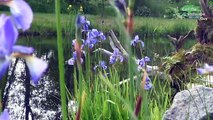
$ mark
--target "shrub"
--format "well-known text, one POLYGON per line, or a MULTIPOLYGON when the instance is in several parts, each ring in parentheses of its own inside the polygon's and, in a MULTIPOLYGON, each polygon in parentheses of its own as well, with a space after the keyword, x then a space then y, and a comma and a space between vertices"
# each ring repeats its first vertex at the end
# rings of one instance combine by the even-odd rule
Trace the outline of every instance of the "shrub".
POLYGON ((146 6, 138 7, 140 6, 138 6, 135 12, 135 15, 138 16, 142 16, 146 17, 150 16, 151 12, 150 8, 149 8, 146 6))

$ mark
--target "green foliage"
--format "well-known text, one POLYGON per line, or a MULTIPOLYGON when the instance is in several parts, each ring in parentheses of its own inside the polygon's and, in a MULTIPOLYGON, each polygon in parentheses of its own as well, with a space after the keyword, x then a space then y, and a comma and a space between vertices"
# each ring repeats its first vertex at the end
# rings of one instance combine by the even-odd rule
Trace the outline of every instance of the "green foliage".
MULTIPOLYGON (((106 9, 104 8, 109 9, 109 2, 104 0, 61 0, 61 12, 64 13, 68 13, 70 12, 69 7, 70 4, 72 6, 71 10, 74 11, 79 11, 81 6, 83 7, 83 12, 87 14, 101 14, 106 9)), ((54 7, 54 1, 56 0, 38 0, 40 1, 32 0, 28 0, 28 2, 32 8, 34 12, 51 13, 53 13, 55 8, 54 7)))
POLYGON ((142 16, 146 17, 150 16, 151 12, 149 8, 146 6, 140 6, 142 7, 138 7, 135 11, 135 15, 138 16, 142 16))
POLYGON ((165 36, 169 34, 173 36, 177 36, 181 34, 184 34, 189 31, 195 28, 195 20, 183 19, 171 19, 153 18, 144 18, 136 17, 135 20, 135 31, 138 35, 139 34, 147 36, 165 36))
POLYGON ((185 34, 191 30, 193 30, 193 28, 190 28, 188 24, 189 23, 180 22, 182 21, 178 21, 174 23, 172 27, 174 29, 171 29, 170 33, 167 33, 173 36, 179 37, 180 35, 184 35, 185 34))
MULTIPOLYGON (((140 94, 140 89, 137 89, 138 87, 140 88, 140 80, 135 81, 133 92, 134 93, 130 93, 129 90, 131 87, 129 83, 124 84, 120 86, 118 86, 121 77, 116 68, 109 69, 111 77, 104 77, 103 75, 107 71, 99 71, 96 73, 92 73, 89 75, 94 76, 90 81, 85 78, 81 79, 82 85, 81 87, 85 93, 86 96, 83 103, 81 115, 81 119, 86 120, 95 119, 110 120, 108 119, 115 120, 122 120, 133 119, 133 113, 135 106, 134 106, 133 110, 130 106, 131 104, 136 105, 136 97, 141 94, 143 96, 141 110, 139 113, 138 119, 155 120, 159 120, 159 118, 162 118, 163 114, 169 106, 170 102, 171 90, 168 82, 160 80, 159 78, 155 77, 152 78, 153 83, 154 87, 149 91, 144 91, 140 94), (134 94, 133 103, 130 103, 130 99, 131 94, 134 94)), ((81 101, 82 95, 81 97, 79 89, 76 89, 75 96, 70 96, 70 98, 77 98, 76 101, 81 101)), ((75 119, 76 114, 70 111, 69 112, 75 119)), ((75 79, 77 74, 73 73, 75 79)), ((78 88, 81 86, 77 86, 78 88)))
POLYGON ((213 0, 209 0, 209 5, 213 7, 213 0))
MULTIPOLYGON (((199 4, 199 0, 136 0, 136 3, 134 8, 134 12, 136 16, 144 16, 163 17, 163 16, 168 8, 168 6, 172 7, 173 8, 179 8, 187 4, 192 4, 198 6, 199 4)), ((108 0, 61 0, 61 9, 62 13, 67 13, 71 12, 68 9, 69 5, 72 5, 72 11, 79 11, 81 5, 83 8, 83 13, 87 14, 110 15, 114 16, 116 14, 115 13, 110 5, 108 0)), ((54 0, 28 0, 28 2, 32 8, 34 12, 51 13, 55 12, 54 11, 54 0)), ((8 10, 8 8, 4 6, 0 8, 0 10, 8 10)), ((210 0, 210 4, 212 4, 212 0, 210 0)))
POLYGON ((165 11, 170 12, 168 13, 173 12, 174 14, 174 11, 170 9, 171 10, 167 11, 168 7, 168 6, 172 8, 177 8, 177 9, 183 6, 184 5, 188 4, 192 4, 198 6, 199 6, 199 0, 136 0, 136 2, 134 10, 136 12, 137 10, 141 11, 143 10, 140 10, 141 9, 146 9, 144 10, 142 11, 145 11, 148 8, 151 17, 152 16, 159 17, 163 17, 163 16, 165 13, 165 11), (146 6, 146 8, 141 8, 144 6, 146 6))
MULTIPOLYGON (((33 10, 35 12, 50 13, 54 13, 55 9, 55 0, 28 0, 28 2, 33 10)), ((63 13, 67 11, 68 4, 67 0, 61 0, 61 10, 63 13)))
MULTIPOLYGON (((196 24, 196 20, 192 19, 173 19, 153 18, 135 17, 134 20, 134 29, 135 33, 140 35, 141 36, 165 36, 168 34, 176 36, 181 35, 179 34, 184 34, 189 31, 195 28, 196 24)), ((27 31, 30 32, 34 32, 38 33, 42 35, 48 35, 48 33, 55 33, 55 28, 56 28, 55 24, 54 15, 50 14, 37 13, 36 12, 34 21, 33 21, 31 29, 27 31)), ((117 21, 113 20, 112 16, 105 16, 91 15, 87 15, 88 19, 91 21, 91 25, 95 28, 102 30, 103 32, 107 32, 112 29, 116 31, 117 32, 119 31, 118 26, 114 24, 117 21)), ((68 36, 73 36, 75 27, 74 25, 75 23, 75 15, 73 14, 63 14, 62 16, 63 18, 61 22, 62 24, 62 28, 63 34, 70 35, 68 36)))
POLYGON ((170 7, 165 10, 164 18, 177 18, 181 15, 179 15, 179 11, 178 8, 177 8, 170 7))

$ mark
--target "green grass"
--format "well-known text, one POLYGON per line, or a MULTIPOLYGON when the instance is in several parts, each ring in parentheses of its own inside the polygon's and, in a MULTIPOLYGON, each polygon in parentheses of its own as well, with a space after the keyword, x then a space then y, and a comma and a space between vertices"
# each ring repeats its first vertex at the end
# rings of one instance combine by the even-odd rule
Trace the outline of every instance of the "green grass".
MULTIPOLYGON (((196 25, 196 20, 194 19, 169 19, 157 18, 153 18, 135 17, 134 26, 134 30, 135 34, 138 34, 142 36, 165 36, 168 34, 177 36, 181 34, 184 34, 191 30, 195 29, 196 25)), ((37 32, 41 35, 55 35, 56 31, 56 23, 54 18, 55 18, 54 14, 35 13, 34 16, 34 20, 31 29, 27 32, 37 32)), ((95 15, 86 15, 91 22, 92 27, 95 28, 99 29, 105 32, 110 31, 108 30, 113 29, 118 32, 120 31, 118 26, 116 23, 115 19, 111 16, 103 16, 103 17, 95 15)), ((74 32, 75 28, 74 24, 75 22, 75 15, 69 14, 71 15, 65 14, 67 15, 63 14, 61 24, 62 22, 62 30, 64 35, 70 36, 74 36, 74 32)))
MULTIPOLYGON (((29 31, 27 32, 35 32, 45 36, 45 35, 49 36, 47 35, 56 35, 56 25, 55 16, 54 14, 40 13, 35 13, 34 15, 34 19, 31 27, 29 31)), ((61 15, 62 17, 61 22, 63 34, 71 34, 67 32, 68 29, 72 31, 73 30, 74 32, 75 27, 74 25, 75 21, 75 17, 74 15, 70 16, 72 15, 61 15)))
POLYGON ((172 19, 154 18, 147 18, 135 17, 135 32, 141 33, 144 34, 158 36, 164 36, 168 34, 173 35, 180 34, 184 34, 191 30, 195 29, 196 25, 196 20, 192 19, 172 19))
MULTIPOLYGON (((86 120, 94 119, 95 120, 128 120, 135 117, 133 112, 135 108, 136 100, 137 96, 142 96, 142 101, 141 110, 138 117, 135 119, 144 120, 158 120, 162 119, 163 114, 170 105, 170 92, 171 90, 168 83, 164 81, 164 82, 157 78, 151 78, 154 86, 150 91, 144 91, 140 85, 140 80, 135 81, 133 92, 134 93, 130 93, 129 90, 131 88, 130 83, 124 84, 122 86, 118 86, 121 77, 118 73, 115 68, 110 68, 110 77, 104 77, 103 74, 107 71, 100 71, 93 75, 94 77, 90 81, 86 79, 81 79, 82 84, 81 89, 84 91, 82 96, 80 96, 79 86, 77 87, 75 92, 75 96, 70 96, 70 98, 77 100, 79 105, 81 103, 81 119, 86 120), (130 94, 134 94, 133 103, 131 103, 130 99, 130 94), (131 104, 135 105, 132 109, 131 104), (83 104, 82 102, 83 98, 83 104)), ((70 111, 72 118, 75 118, 75 113, 70 111)), ((75 85, 79 82, 76 78, 75 80, 75 85)), ((76 72, 72 75, 76 76, 76 72)))

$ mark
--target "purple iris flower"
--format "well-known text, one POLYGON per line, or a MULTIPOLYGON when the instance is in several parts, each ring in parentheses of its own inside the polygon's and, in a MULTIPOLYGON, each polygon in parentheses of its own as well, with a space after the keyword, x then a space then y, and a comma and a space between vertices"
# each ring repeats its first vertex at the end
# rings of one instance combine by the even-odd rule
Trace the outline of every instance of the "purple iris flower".
POLYGON ((144 87, 145 90, 149 90, 153 87, 152 86, 151 80, 147 75, 144 87))
POLYGON ((90 48, 94 47, 95 44, 102 41, 102 40, 106 40, 106 38, 104 34, 102 33, 104 32, 98 31, 97 29, 93 29, 87 33, 87 38, 84 43, 84 45, 90 46, 88 47, 90 48))
MULTIPOLYGON (((68 64, 70 65, 74 65, 76 60, 77 60, 77 52, 75 52, 77 51, 73 52, 73 57, 68 60, 68 64)), ((81 58, 81 63, 83 63, 83 58, 81 58)), ((83 51, 84 56, 85 54, 85 52, 83 51)))
POLYGON ((0 116, 0 120, 9 120, 9 115, 8 110, 4 110, 1 114, 0 116))
POLYGON ((72 46, 74 46, 76 42, 76 39, 72 40, 72 46))
POLYGON ((99 35, 102 40, 106 40, 106 36, 102 33, 104 32, 100 32, 99 35))
POLYGON ((96 70, 98 68, 102 68, 104 70, 108 69, 107 68, 105 61, 99 61, 99 64, 94 67, 93 69, 96 70))
POLYGON ((150 58, 146 56, 144 58, 140 59, 137 60, 138 68, 138 70, 140 70, 145 67, 147 61, 148 63, 150 60, 150 58))
POLYGON ((105 71, 107 68, 105 61, 100 61, 99 64, 101 67, 101 69, 102 67, 105 71))
POLYGON ((93 48, 96 43, 96 39, 89 39, 85 40, 85 42, 83 44, 83 46, 88 46, 91 50, 93 48))
POLYGON ((144 42, 141 40, 140 40, 138 35, 136 35, 134 39, 131 41, 131 45, 133 45, 135 47, 137 43, 141 43, 141 46, 144 47, 144 42))
POLYGON ((110 56, 110 62, 109 60, 110 64, 113 64, 119 60, 121 61, 119 62, 123 62, 123 58, 124 59, 120 51, 116 48, 113 53, 114 54, 110 56))
POLYGON ((103 33, 103 32, 97 30, 97 29, 93 29, 87 33, 87 37, 88 39, 92 39, 97 38, 95 39, 101 38, 101 40, 106 40, 106 38, 104 34, 103 33))
POLYGON ((0 59, 0 79, 2 78, 11 62, 12 58, 24 58, 26 61, 27 66, 28 66, 31 77, 32 81, 33 79, 34 84, 38 84, 38 81, 41 76, 46 69, 47 67, 47 63, 40 59, 32 56, 31 54, 35 51, 34 50, 32 47, 28 47, 17 45, 15 45, 18 35, 17 29, 15 28, 11 19, 12 18, 4 15, 1 15, 0 18, 0 59))
POLYGON ((206 63, 205 63, 203 68, 197 68, 198 75, 199 74, 208 74, 213 73, 213 66, 211 66, 206 63))
POLYGON ((87 20, 85 16, 78 15, 77 18, 76 23, 78 28, 82 28, 84 32, 85 31, 88 31, 89 29, 90 23, 91 22, 87 20))
POLYGON ((110 57, 110 61, 109 62, 110 64, 114 64, 116 61, 116 57, 117 56, 113 55, 111 56, 110 57))
POLYGON ((99 35, 99 31, 96 29, 92 29, 92 30, 88 32, 87 36, 89 39, 98 37, 99 35))
POLYGON ((150 58, 146 56, 145 55, 144 60, 147 62, 151 61, 150 60, 150 58))
POLYGON ((0 2, 1 4, 6 5, 10 7, 10 11, 11 11, 13 19, 18 29, 22 29, 24 31, 30 28, 33 18, 33 14, 32 10, 28 4, 23 0, 8 0, 6 1, 0 2))

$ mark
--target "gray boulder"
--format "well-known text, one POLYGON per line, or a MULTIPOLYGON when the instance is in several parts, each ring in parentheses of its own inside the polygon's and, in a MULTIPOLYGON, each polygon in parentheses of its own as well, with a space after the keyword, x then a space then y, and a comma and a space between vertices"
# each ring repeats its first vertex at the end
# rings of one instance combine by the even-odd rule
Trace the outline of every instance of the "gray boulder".
POLYGON ((184 90, 176 94, 174 98, 172 106, 166 111, 163 117, 163 120, 213 120, 213 88, 206 87, 202 86, 196 86, 191 89, 187 90, 184 90))

